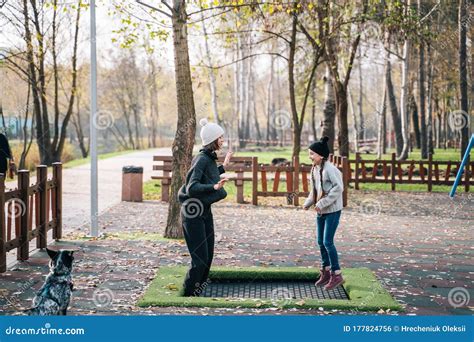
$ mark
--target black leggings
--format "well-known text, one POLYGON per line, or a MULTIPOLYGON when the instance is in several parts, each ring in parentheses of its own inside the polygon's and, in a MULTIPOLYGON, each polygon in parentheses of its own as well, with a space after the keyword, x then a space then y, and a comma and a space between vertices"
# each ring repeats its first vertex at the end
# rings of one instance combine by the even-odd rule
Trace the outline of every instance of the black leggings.
POLYGON ((202 215, 194 218, 182 216, 184 235, 187 246, 191 256, 191 265, 186 275, 184 282, 184 296, 199 296, 206 286, 208 277, 214 254, 214 244, 215 242, 213 217, 210 208, 205 208, 202 215))

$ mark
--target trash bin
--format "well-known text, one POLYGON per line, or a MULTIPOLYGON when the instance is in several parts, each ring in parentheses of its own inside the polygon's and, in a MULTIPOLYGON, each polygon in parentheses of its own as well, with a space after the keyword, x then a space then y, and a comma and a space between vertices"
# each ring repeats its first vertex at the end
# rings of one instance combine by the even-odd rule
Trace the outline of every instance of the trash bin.
POLYGON ((122 201, 141 202, 143 199, 143 167, 137 166, 124 166, 122 169, 122 201))

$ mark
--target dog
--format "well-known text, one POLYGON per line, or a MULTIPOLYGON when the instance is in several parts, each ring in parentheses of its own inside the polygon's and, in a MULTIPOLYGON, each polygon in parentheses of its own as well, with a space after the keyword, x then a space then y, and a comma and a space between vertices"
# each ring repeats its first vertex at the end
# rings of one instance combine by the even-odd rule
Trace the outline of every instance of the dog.
POLYGON ((272 158, 271 165, 274 166, 285 166, 290 162, 287 159, 283 158, 274 158, 273 160, 272 158))
POLYGON ((45 248, 51 260, 49 261, 50 272, 46 278, 45 282, 41 288, 37 293, 33 300, 33 308, 24 311, 28 315, 37 315, 41 316, 56 315, 66 316, 73 289, 72 274, 72 266, 74 258, 73 255, 73 251, 63 250, 55 251, 45 248))

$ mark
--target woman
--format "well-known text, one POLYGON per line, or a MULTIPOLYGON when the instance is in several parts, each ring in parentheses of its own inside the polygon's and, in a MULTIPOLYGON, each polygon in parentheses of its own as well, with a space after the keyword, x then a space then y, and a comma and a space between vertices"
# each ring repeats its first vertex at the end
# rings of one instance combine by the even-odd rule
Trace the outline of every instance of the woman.
POLYGON ((312 161, 313 167, 311 171, 311 191, 303 206, 306 211, 314 204, 317 212, 317 238, 321 256, 322 265, 320 271, 320 277, 315 285, 318 286, 325 286, 326 291, 332 289, 344 283, 339 264, 337 251, 334 242, 334 238, 339 222, 343 205, 343 186, 342 175, 338 168, 327 160, 329 154, 328 137, 324 137, 319 141, 314 143, 309 146, 309 157, 312 161))
POLYGON ((183 287, 185 296, 199 296, 206 285, 214 253, 214 226, 211 205, 227 196, 224 186, 227 179, 220 179, 220 175, 225 172, 224 168, 228 165, 233 153, 228 151, 223 165, 218 167, 216 163, 217 157, 216 151, 222 148, 224 141, 224 129, 215 123, 210 123, 205 119, 201 119, 199 123, 202 127, 200 133, 203 147, 194 159, 186 177, 186 181, 179 191, 178 198, 182 205, 181 212, 185 240, 191 256, 191 265, 186 275, 183 287))

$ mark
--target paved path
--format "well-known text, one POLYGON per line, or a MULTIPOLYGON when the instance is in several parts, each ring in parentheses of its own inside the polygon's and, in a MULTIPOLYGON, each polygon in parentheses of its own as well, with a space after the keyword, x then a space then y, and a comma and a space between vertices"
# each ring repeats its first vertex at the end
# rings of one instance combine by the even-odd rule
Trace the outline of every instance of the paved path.
MULTIPOLYGON (((171 155, 171 148, 157 148, 133 152, 101 160, 98 161, 99 207, 99 213, 100 213, 121 201, 121 189, 122 167, 128 165, 142 166, 144 169, 144 181, 149 180, 152 174, 153 156, 157 154, 171 155)), ((87 226, 87 230, 90 222, 90 163, 75 167, 63 169, 63 231, 67 232, 81 226, 87 226)), ((16 257, 16 249, 9 254, 7 264, 14 262, 16 257)), ((7 182, 7 188, 15 188, 16 182, 7 182)), ((36 242, 32 241, 30 245, 30 251, 35 248, 36 242)), ((31 179, 31 183, 37 182, 34 175, 31 179)))
MULTIPOLYGON (((142 166, 144 169, 144 181, 149 180, 152 174, 153 156, 157 154, 171 155, 171 148, 157 148, 128 153, 98 161, 99 207, 99 213, 121 201, 121 189, 122 167, 128 165, 142 166)), ((73 228, 86 224, 90 222, 90 163, 78 166, 63 169, 63 229, 67 231, 73 228)), ((15 181, 6 183, 6 188, 15 188, 17 183, 15 181)), ((32 175, 31 180, 32 185, 36 181, 36 177, 32 175)), ((51 172, 51 168, 47 171, 51 172)))
MULTIPOLYGON (((171 154, 170 148, 161 148, 141 151, 126 154, 98 161, 99 207, 99 213, 121 201, 121 195, 122 187, 121 183, 122 175, 122 167, 128 165, 142 166, 144 169, 144 181, 149 180, 151 176, 153 162, 152 157, 156 154, 171 154)), ((90 209, 90 163, 85 165, 63 170, 63 229, 66 231, 78 226, 89 223, 90 209)))
MULTIPOLYGON (((421 315, 471 314, 474 303, 473 283, 474 271, 472 261, 474 250, 472 229, 474 221, 474 195, 461 193, 452 201, 443 193, 404 193, 351 191, 349 206, 344 210, 336 238, 342 268, 351 267, 368 267, 374 272, 381 283, 407 310, 400 314, 421 315), (458 294, 449 301, 449 294, 454 288, 458 294), (463 302, 462 293, 471 297, 463 302)), ((77 249, 74 273, 75 291, 70 310, 70 315, 81 314, 280 314, 363 314, 360 312, 342 312, 322 309, 312 310, 270 308, 266 309, 157 308, 139 308, 135 304, 153 278, 157 268, 167 265, 188 265, 189 254, 183 241, 160 238, 166 222, 167 205, 157 201, 146 201, 142 203, 118 203, 101 214, 101 231, 106 237, 94 240, 84 240, 84 230, 79 228, 67 234, 57 247, 77 249)), ((216 204, 214 211, 217 246, 213 265, 240 266, 292 266, 317 267, 320 260, 315 241, 314 213, 291 207, 263 205, 256 207, 249 204, 239 205, 227 202, 216 204)), ((29 260, 0 276, 0 307, 4 308, 3 314, 17 314, 21 308, 29 307, 35 291, 40 287, 47 272, 48 259, 45 252, 38 252, 29 260)))

